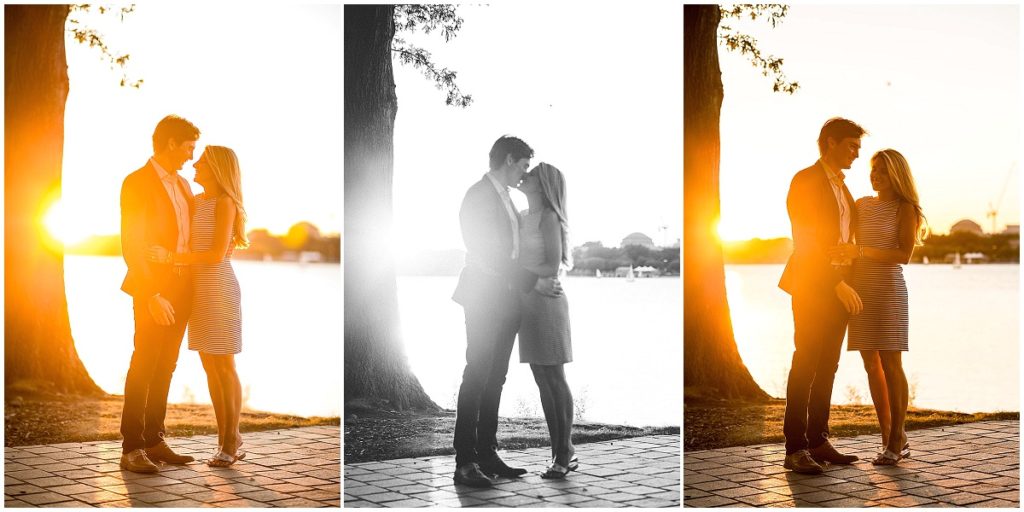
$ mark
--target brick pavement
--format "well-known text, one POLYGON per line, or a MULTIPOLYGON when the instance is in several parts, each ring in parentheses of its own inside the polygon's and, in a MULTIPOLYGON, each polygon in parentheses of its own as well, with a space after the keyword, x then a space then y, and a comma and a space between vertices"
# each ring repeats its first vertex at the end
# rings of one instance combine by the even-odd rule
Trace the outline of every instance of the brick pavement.
POLYGON ((530 473, 518 479, 499 478, 491 489, 477 489, 453 483, 454 455, 348 464, 344 466, 344 507, 458 507, 473 506, 538 507, 679 507, 679 434, 642 437, 577 445, 580 468, 563 480, 543 480, 539 475, 545 468, 550 455, 550 447, 501 452, 502 458, 510 465, 529 469, 530 473))
POLYGON ((1013 420, 984 422, 911 431, 908 435, 911 446, 911 457, 894 467, 874 466, 869 463, 881 448, 878 434, 831 440, 840 452, 859 455, 863 460, 849 466, 832 465, 821 475, 801 475, 783 469, 784 447, 781 443, 688 452, 684 453, 684 507, 750 506, 771 507, 845 507, 906 506, 945 507, 955 506, 1019 508, 1019 421, 1013 420))
POLYGON ((161 465, 161 473, 150 475, 132 473, 119 469, 121 450, 120 441, 107 441, 14 447, 4 448, 5 507, 336 507, 340 507, 340 426, 319 426, 242 434, 247 458, 228 468, 211 468, 204 463, 216 451, 216 436, 199 436, 170 439, 169 444, 179 453, 193 455, 198 461, 184 466, 161 465))

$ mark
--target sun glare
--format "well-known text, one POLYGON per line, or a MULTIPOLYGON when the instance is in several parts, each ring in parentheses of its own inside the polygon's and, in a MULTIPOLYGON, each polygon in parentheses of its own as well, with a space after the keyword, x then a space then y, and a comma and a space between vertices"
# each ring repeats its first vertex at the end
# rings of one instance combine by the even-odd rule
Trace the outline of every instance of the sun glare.
POLYGON ((742 228, 728 221, 724 221, 720 219, 717 224, 715 231, 720 241, 725 242, 744 240, 746 238, 742 228))
POLYGON ((92 233, 85 216, 77 216, 72 213, 61 200, 57 200, 51 206, 43 218, 43 224, 50 236, 60 241, 66 246, 74 245, 87 239, 92 233))

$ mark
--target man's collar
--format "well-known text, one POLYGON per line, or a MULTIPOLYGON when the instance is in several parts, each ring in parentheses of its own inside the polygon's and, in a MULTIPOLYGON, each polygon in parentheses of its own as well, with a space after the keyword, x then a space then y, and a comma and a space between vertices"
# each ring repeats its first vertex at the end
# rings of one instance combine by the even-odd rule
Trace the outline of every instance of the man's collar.
POLYGON ((492 183, 501 189, 506 191, 509 187, 501 182, 498 178, 494 176, 492 172, 485 173, 485 175, 492 183))
POLYGON ((828 179, 832 180, 837 178, 841 179, 841 180, 845 178, 845 174, 840 171, 835 170, 825 162, 823 158, 818 160, 825 171, 828 179))
POLYGON ((159 178, 163 180, 171 177, 171 174, 162 167, 157 161, 155 157, 151 157, 150 162, 155 169, 159 178))

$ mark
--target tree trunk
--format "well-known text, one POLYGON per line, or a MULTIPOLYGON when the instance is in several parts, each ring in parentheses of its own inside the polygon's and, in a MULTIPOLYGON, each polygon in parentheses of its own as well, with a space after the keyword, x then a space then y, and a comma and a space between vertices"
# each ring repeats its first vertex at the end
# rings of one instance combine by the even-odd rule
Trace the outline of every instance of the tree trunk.
POLYGON ((8 389, 25 387, 40 390, 80 394, 101 394, 79 358, 71 335, 64 284, 63 247, 46 232, 41 221, 46 209, 60 195, 64 130, 64 111, 69 85, 65 52, 65 21, 70 9, 68 5, 6 5, 5 10, 5 385, 8 389))
POLYGON ((395 267, 390 246, 392 218, 393 135, 397 104, 392 65, 391 44, 394 33, 394 6, 345 5, 345 58, 344 139, 345 213, 344 256, 345 304, 344 319, 345 395, 346 409, 354 405, 406 409, 437 410, 437 406, 426 394, 409 367, 400 335, 395 267))
POLYGON ((721 15, 717 5, 684 5, 684 12, 684 283, 684 383, 686 396, 734 399, 762 400, 770 398, 754 381, 739 355, 733 333, 726 294, 722 248, 715 229, 720 213, 719 185, 720 141, 719 126, 720 112, 724 94, 718 58, 717 30, 721 15))

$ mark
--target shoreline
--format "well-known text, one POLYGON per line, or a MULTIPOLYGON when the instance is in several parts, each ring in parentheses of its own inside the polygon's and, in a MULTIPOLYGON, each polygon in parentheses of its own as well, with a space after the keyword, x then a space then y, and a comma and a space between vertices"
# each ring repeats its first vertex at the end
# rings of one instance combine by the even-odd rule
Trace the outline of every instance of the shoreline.
MULTIPOLYGON (((452 439, 454 431, 455 411, 445 410, 435 413, 406 413, 362 410, 346 415, 344 430, 344 464, 351 463, 453 454, 452 439)), ((550 439, 544 418, 518 418, 500 417, 498 429, 499 450, 512 450, 550 446, 550 439)), ((572 442, 576 444, 629 438, 648 435, 680 434, 680 427, 635 427, 584 422, 573 424, 572 442)))
MULTIPOLYGON (((120 421, 123 395, 110 395, 95 397, 28 392, 6 389, 5 397, 4 447, 76 442, 121 440, 120 421)), ((165 424, 168 438, 218 433, 212 404, 168 404, 165 424)), ((242 409, 239 427, 242 433, 307 426, 328 425, 340 425, 340 417, 305 417, 262 411, 242 409)))
MULTIPOLYGON (((768 403, 726 402, 714 402, 689 398, 685 400, 684 413, 684 452, 692 451, 785 442, 782 427, 785 408, 785 400, 774 399, 768 403)), ((919 429, 966 424, 982 421, 1019 419, 1020 411, 1005 411, 964 413, 909 407, 905 427, 907 433, 919 429)), ((872 434, 881 435, 873 405, 833 405, 830 410, 829 429, 832 438, 872 434)))

